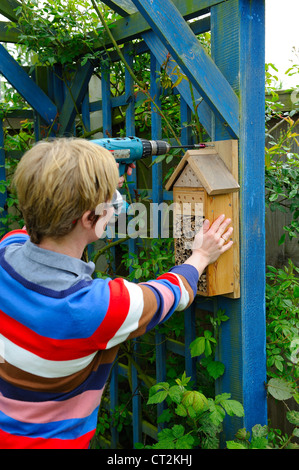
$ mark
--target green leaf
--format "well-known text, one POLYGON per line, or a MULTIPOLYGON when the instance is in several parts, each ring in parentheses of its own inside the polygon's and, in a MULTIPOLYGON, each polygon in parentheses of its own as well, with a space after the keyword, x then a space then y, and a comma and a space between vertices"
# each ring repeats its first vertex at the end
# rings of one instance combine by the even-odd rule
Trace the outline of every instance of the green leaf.
POLYGON ((163 390, 169 390, 169 384, 166 382, 159 382, 151 387, 149 392, 149 396, 151 396, 153 395, 162 389, 163 390))
POLYGON ((225 367, 223 363, 219 361, 213 361, 209 363, 207 367, 207 370, 210 376, 216 380, 218 378, 223 375, 224 371, 225 371, 225 367))
POLYGON ((175 443, 173 439, 174 438, 169 438, 171 439, 164 439, 160 441, 156 444, 154 444, 153 448, 156 449, 175 449, 175 443))
POLYGON ((211 341, 215 338, 211 338, 210 340, 206 340, 205 343, 205 356, 207 357, 211 355, 212 354, 212 350, 210 342, 211 341))
POLYGON ((233 441, 228 441, 226 442, 227 448, 228 449, 247 449, 247 447, 240 443, 233 441))
POLYGON ((160 155, 148 166, 152 166, 152 165, 160 162, 164 160, 166 156, 167 155, 160 155))
POLYGON ((3 185, 1 180, 0 185, 0 193, 4 194, 6 191, 6 186, 5 182, 3 185))
POLYGON ((299 298, 299 286, 297 285, 295 285, 294 288, 293 292, 294 296, 294 298, 299 298))
POLYGON ((168 407, 167 409, 164 409, 160 415, 159 415, 157 419, 157 423, 162 423, 167 422, 167 423, 171 421, 172 417, 172 414, 168 407))
POLYGON ((294 426, 299 426, 299 413, 298 411, 292 410, 287 412, 286 415, 287 418, 290 423, 296 425, 294 426))
POLYGON ((235 415, 239 417, 245 416, 244 415, 244 410, 243 405, 239 402, 235 400, 223 400, 225 401, 221 401, 221 405, 222 405, 226 412, 229 416, 233 416, 235 415))
POLYGON ((191 353, 191 357, 199 356, 203 354, 205 350, 205 338, 203 337, 198 337, 200 338, 196 338, 192 343, 191 341, 190 347, 191 353))
POLYGON ((223 400, 227 400, 231 398, 231 394, 229 393, 224 393, 217 395, 215 398, 215 403, 218 404, 222 402, 223 400))
POLYGON ((236 436, 237 439, 242 440, 249 440, 250 438, 250 432, 245 430, 247 429, 246 428, 242 428, 238 430, 235 436, 236 436))
POLYGON ((181 404, 180 404, 176 407, 175 411, 178 416, 185 417, 187 416, 187 412, 185 406, 181 404))
POLYGON ((169 395, 173 402, 174 402, 177 404, 179 404, 181 400, 182 393, 181 388, 177 385, 173 385, 175 386, 170 387, 169 391, 169 395))
POLYGON ((168 428, 166 428, 162 430, 162 431, 158 433, 158 443, 153 446, 154 448, 161 449, 174 449, 175 445, 174 441, 175 439, 172 430, 168 428))
POLYGON ((136 269, 134 276, 137 280, 138 279, 142 276, 142 270, 140 267, 136 269))
POLYGON ((254 426, 253 425, 252 432, 252 437, 255 438, 267 437, 268 431, 268 426, 266 425, 263 426, 259 424, 258 424, 254 426))
POLYGON ((268 440, 266 438, 260 437, 252 440, 250 448, 253 449, 266 449, 268 445, 268 440))
POLYGON ((278 194, 274 193, 272 193, 269 198, 270 201, 272 202, 276 200, 277 200, 278 196, 278 194))
POLYGON ((293 391, 291 385, 282 379, 275 378, 271 378, 268 383, 267 385, 268 389, 268 392, 275 398, 279 400, 286 400, 292 397, 293 393, 293 391))
POLYGON ((172 431, 175 438, 178 438, 183 436, 185 431, 184 427, 181 425, 175 425, 172 427, 172 431))
POLYGON ((283 234, 279 240, 278 243, 278 245, 281 245, 285 242, 286 234, 283 234))
POLYGON ((185 435, 178 439, 177 440, 175 446, 176 449, 193 449, 194 439, 191 435, 185 435))
POLYGON ((154 395, 149 398, 147 404, 156 404, 160 403, 165 400, 168 395, 168 391, 162 391, 158 392, 154 395))
POLYGON ((220 406, 215 404, 214 402, 210 402, 209 404, 210 416, 210 420, 215 426, 219 426, 219 424, 221 424, 225 417, 225 413, 224 409, 220 406))

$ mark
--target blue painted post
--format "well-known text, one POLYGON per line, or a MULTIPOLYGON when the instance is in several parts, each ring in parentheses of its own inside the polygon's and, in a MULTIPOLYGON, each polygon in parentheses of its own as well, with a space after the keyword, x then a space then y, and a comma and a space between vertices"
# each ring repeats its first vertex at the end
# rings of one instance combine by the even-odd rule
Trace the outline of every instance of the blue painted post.
POLYGON ((74 75, 73 79, 71 83, 67 88, 66 94, 59 118, 59 125, 60 123, 59 132, 60 135, 66 135, 73 134, 75 119, 77 113, 80 107, 88 88, 88 85, 93 72, 94 68, 93 64, 89 60, 83 67, 79 66, 74 75))
POLYGON ((111 104, 110 81, 110 71, 108 65, 103 65, 102 68, 101 80, 102 88, 102 100, 103 122, 103 136, 104 138, 108 137, 112 137, 112 111, 111 104))
MULTIPOLYGON (((190 377, 194 384, 196 381, 196 358, 192 358, 190 350, 190 344, 196 337, 195 304, 194 302, 184 313, 185 337, 185 365, 186 373, 187 377, 190 377)), ((181 129, 182 127, 181 136, 181 141, 182 145, 190 144, 192 139, 190 126, 185 125, 191 122, 191 110, 190 108, 182 96, 180 98, 180 111, 181 129)))
MULTIPOLYGON (((118 405, 118 377, 119 373, 118 369, 119 369, 118 365, 117 358, 116 359, 111 373, 110 386, 110 411, 113 413, 118 405)), ((117 430, 114 426, 111 426, 111 448, 115 449, 116 448, 119 441, 119 434, 117 430)))
MULTIPOLYGON (((244 404, 245 415, 243 419, 230 419, 225 423, 224 440, 231 439, 241 426, 250 431, 255 424, 265 425, 267 421, 267 409, 266 392, 264 384, 266 380, 266 362, 265 281, 264 166, 264 111, 264 62, 265 6, 263 0, 230 0, 211 9, 213 53, 216 64, 239 94, 240 118, 239 156, 240 192, 240 272, 241 296, 239 300, 219 299, 218 306, 225 309, 231 319, 221 327, 219 345, 219 359, 226 365, 226 374, 217 382, 217 393, 231 392, 234 398, 240 400, 244 404)), ((224 137, 224 130, 217 120, 215 126, 215 139, 218 140, 224 137)))
POLYGON ((195 308, 195 302, 189 308, 185 310, 184 314, 185 334, 185 368, 187 377, 191 377, 191 381, 196 385, 196 358, 191 358, 190 343, 196 339, 196 331, 195 308))
MULTIPOLYGON (((152 99, 157 105, 160 109, 161 103, 160 97, 161 95, 161 86, 159 80, 158 82, 159 76, 157 73, 159 69, 159 65, 153 53, 151 53, 150 77, 151 79, 150 94, 152 99)), ((160 204, 163 200, 162 172, 162 162, 157 163, 153 164, 152 169, 152 197, 153 203, 160 204)), ((158 140, 162 139, 162 131, 161 116, 158 111, 157 107, 152 103, 151 106, 151 136, 153 140, 158 140)), ((151 160, 154 161, 156 157, 154 155, 151 160)), ((161 233, 160 226, 157 233, 161 233)), ((161 222, 159 220, 159 225, 161 222)))
MULTIPOLYGON (((161 230, 161 212, 158 207, 163 200, 162 171, 162 162, 152 164, 152 201, 153 203, 151 216, 157 225, 154 229, 158 237, 162 237, 161 230)), ((166 381, 166 342, 164 334, 160 333, 159 328, 156 328, 155 334, 156 354, 156 381, 161 382, 166 381)), ((157 72, 159 68, 157 60, 154 54, 152 52, 150 58, 150 93, 151 97, 159 108, 161 106, 161 102, 160 98, 161 94, 161 86, 159 81, 157 72)), ((162 139, 162 132, 161 117, 156 107, 152 102, 151 107, 151 138, 154 140, 158 140, 162 139)), ((157 415, 159 416, 165 408, 165 402, 157 404, 157 415)), ((157 156, 152 156, 152 160, 153 162, 157 156)), ((161 430, 162 426, 158 424, 158 429, 161 430)))
MULTIPOLYGON (((2 184, 1 182, 6 182, 5 160, 4 140, 3 121, 1 117, 0 122, 0 185, 2 184)), ((6 189, 5 187, 3 191, 4 192, 0 191, 0 210, 1 208, 0 216, 1 218, 6 216, 5 204, 6 202, 7 194, 6 189)), ((2 230, 6 228, 1 222, 0 227, 0 235, 2 231, 2 230)))
POLYGON ((57 107, 59 113, 62 110, 63 104, 65 97, 65 93, 63 77, 63 67, 59 64, 55 64, 53 68, 52 78, 53 94, 53 100, 57 107))
MULTIPOLYGON (((140 384, 139 382, 137 369, 132 364, 132 392, 133 394, 132 399, 133 421, 133 443, 141 442, 142 438, 141 405, 141 400, 139 390, 140 384)), ((134 107, 135 103, 134 96, 134 82, 127 69, 125 71, 125 99, 127 104, 126 115, 126 136, 135 136, 135 120, 134 107)), ((132 196, 134 196, 134 191, 137 187, 136 177, 137 173, 136 169, 133 169, 132 175, 126 177, 129 184, 129 189, 132 196)), ((124 56, 128 64, 132 68, 133 66, 133 56, 131 53, 132 50, 130 45, 126 45, 124 51, 124 56)), ((129 253, 135 253, 137 247, 135 238, 132 238, 128 240, 129 253)), ((137 356, 139 348, 138 341, 133 340, 133 357, 136 362, 138 362, 138 358, 137 356)))
MULTIPOLYGON (((111 102, 110 79, 110 72, 109 67, 105 64, 102 68, 102 77, 101 81, 102 89, 102 99, 103 121, 103 137, 112 137, 112 111, 111 102)), ((117 357, 115 363, 111 372, 110 387, 110 408, 112 412, 115 410, 118 405, 118 368, 117 357)), ((115 427, 111 427, 111 448, 116 448, 119 441, 118 433, 115 427)))
POLYGON ((190 123, 191 119, 191 110, 184 98, 181 95, 180 100, 180 111, 181 129, 182 127, 181 134, 181 141, 182 145, 187 145, 191 143, 192 136, 191 133, 191 129, 189 125, 186 125, 190 123))
POLYGON ((84 130, 88 132, 90 131, 90 116, 89 99, 89 95, 88 91, 87 91, 82 102, 82 119, 84 126, 85 129, 84 130))

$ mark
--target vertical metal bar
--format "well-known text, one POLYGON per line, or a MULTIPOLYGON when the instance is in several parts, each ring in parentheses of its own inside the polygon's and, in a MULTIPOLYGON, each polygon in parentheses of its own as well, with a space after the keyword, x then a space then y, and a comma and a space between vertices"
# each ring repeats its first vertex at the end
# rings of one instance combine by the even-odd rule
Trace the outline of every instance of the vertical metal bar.
MULTIPOLYGON (((217 380, 216 393, 231 392, 233 397, 243 403, 245 414, 243 419, 228 419, 224 427, 224 440, 231 439, 241 426, 250 431, 254 424, 267 424, 267 407, 264 383, 266 379, 265 284, 264 165, 264 27, 265 4, 262 0, 231 0, 211 8, 211 25, 214 60, 234 89, 238 92, 240 107, 239 170, 240 176, 240 271, 241 297, 237 300, 219 297, 218 306, 225 309, 230 318, 220 329, 219 345, 218 349, 219 359, 226 365, 226 371, 223 377, 217 380)), ((215 120, 214 139, 219 140, 225 138, 225 131, 219 121, 215 120)))

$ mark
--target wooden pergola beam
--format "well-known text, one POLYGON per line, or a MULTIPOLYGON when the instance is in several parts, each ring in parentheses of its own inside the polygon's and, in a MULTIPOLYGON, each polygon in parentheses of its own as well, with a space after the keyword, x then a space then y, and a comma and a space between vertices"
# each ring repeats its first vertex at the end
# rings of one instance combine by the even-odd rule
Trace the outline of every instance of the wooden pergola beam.
POLYGON ((55 120, 57 117, 57 109, 55 105, 43 91, 29 76, 24 70, 2 45, 0 43, 0 72, 13 86, 28 103, 33 107, 48 126, 54 126, 55 120))
POLYGON ((113 10, 117 13, 124 17, 126 17, 136 12, 137 11, 134 5, 130 0, 118 0, 117 2, 109 0, 106 0, 102 3, 104 3, 113 10))
POLYGON ((15 0, 1 0, 0 7, 0 14, 1 14, 7 18, 12 21, 17 21, 17 17, 14 11, 17 8, 21 6, 21 4, 19 1, 15 0))

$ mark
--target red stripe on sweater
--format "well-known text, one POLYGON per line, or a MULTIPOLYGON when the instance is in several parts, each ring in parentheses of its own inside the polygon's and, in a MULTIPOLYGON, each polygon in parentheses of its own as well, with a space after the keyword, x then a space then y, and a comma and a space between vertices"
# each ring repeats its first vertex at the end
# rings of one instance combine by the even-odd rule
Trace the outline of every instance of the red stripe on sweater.
POLYGON ((4 235, 0 241, 0 243, 7 238, 13 235, 18 234, 23 234, 28 235, 27 231, 23 229, 17 229, 12 231, 11 231, 5 235, 4 235))
POLYGON ((105 349, 108 342, 115 334, 119 329, 127 317, 130 305, 130 298, 129 293, 124 284, 122 279, 115 279, 109 283, 110 293, 110 302, 105 316, 102 322, 94 333, 89 338, 58 339, 46 337, 39 334, 6 314, 0 310, 0 333, 6 338, 22 348, 44 359, 58 361, 77 359, 89 355, 99 349, 105 349))
POLYGON ((174 274, 170 273, 165 273, 157 278, 157 280, 162 280, 164 279, 169 281, 173 284, 179 287, 181 292, 181 289, 180 284, 178 279, 174 274))
POLYGON ((98 349, 105 349, 108 343, 115 335, 127 317, 130 306, 130 297, 129 292, 124 283, 123 279, 115 279, 109 283, 110 295, 110 300, 106 315, 101 324, 93 336, 93 340, 94 340, 98 349))
POLYGON ((49 439, 43 438, 33 438, 25 436, 19 436, 10 434, 0 430, 0 449, 88 449, 90 441, 95 433, 95 430, 89 432, 78 438, 69 440, 65 440, 56 438, 49 439))

